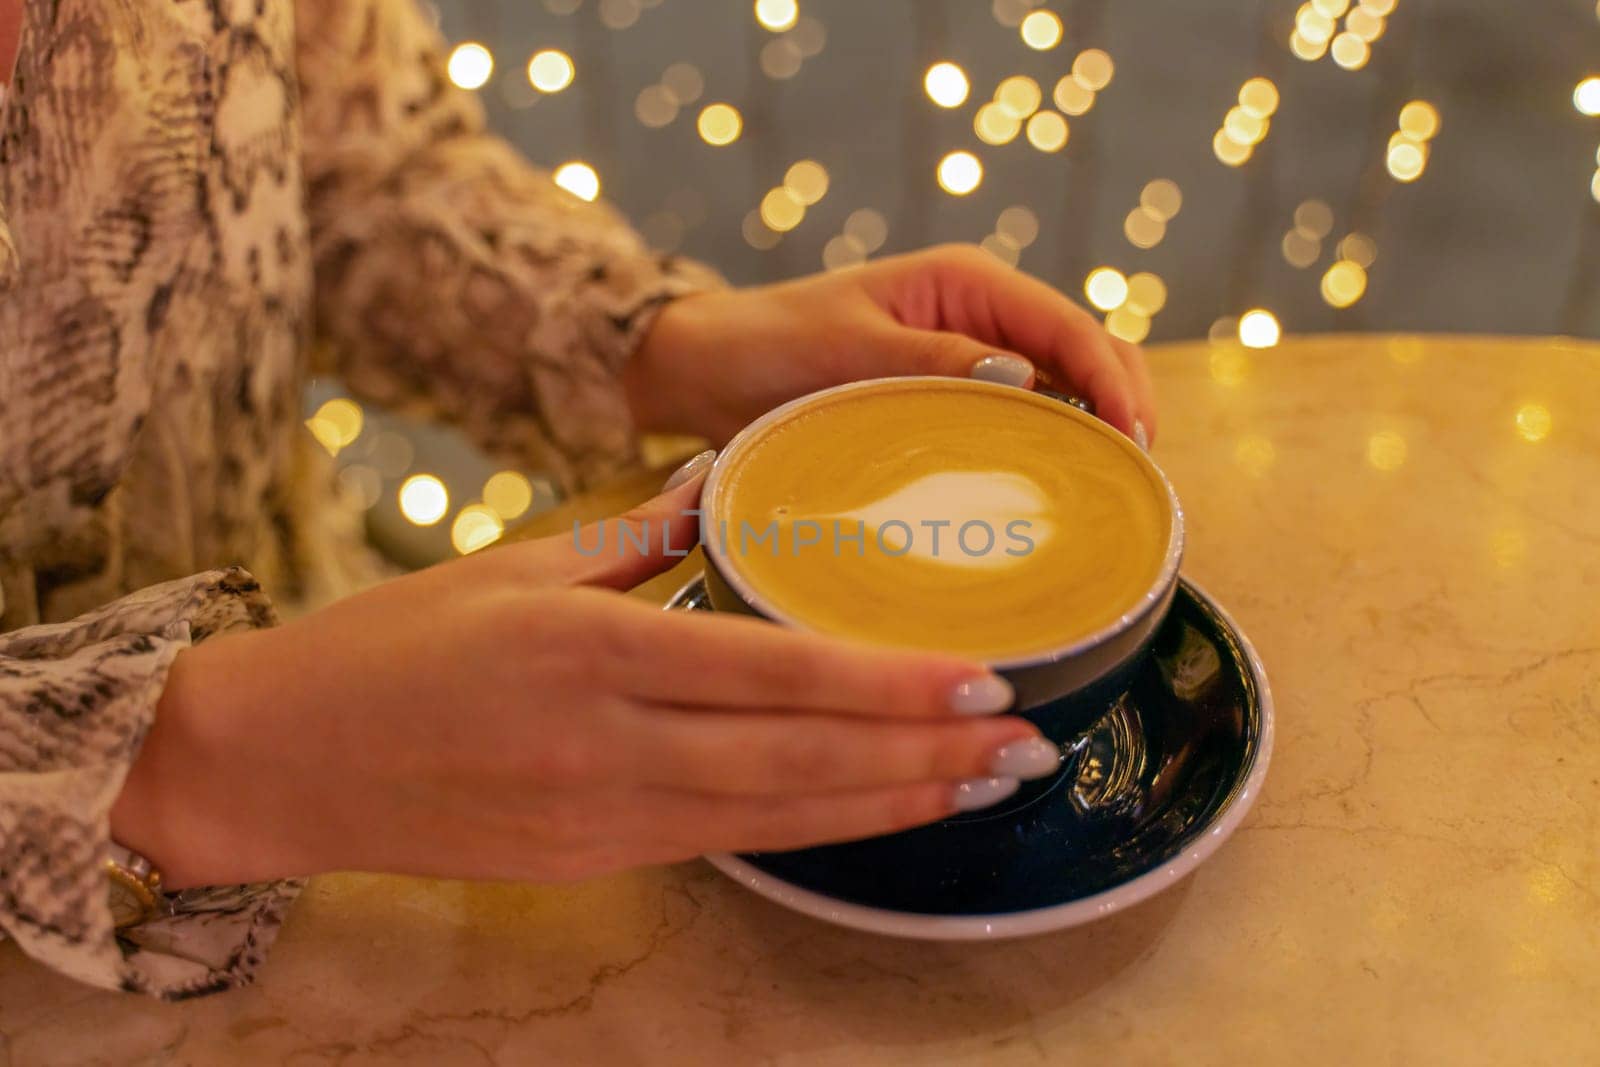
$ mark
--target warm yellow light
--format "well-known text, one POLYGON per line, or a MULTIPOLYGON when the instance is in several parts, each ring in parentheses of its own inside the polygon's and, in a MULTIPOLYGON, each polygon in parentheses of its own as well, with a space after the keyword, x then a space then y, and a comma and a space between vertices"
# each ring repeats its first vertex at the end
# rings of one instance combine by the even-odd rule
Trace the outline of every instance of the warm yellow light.
POLYGON ((986 103, 978 109, 974 117, 974 130, 979 139, 990 145, 1004 145, 1015 139, 1022 127, 1021 121, 1008 112, 999 103, 986 103))
POLYGON ((592 201, 598 197, 600 190, 600 179, 592 167, 582 161, 573 161, 564 164, 557 168, 553 175, 553 179, 557 185, 583 200, 592 201))
POLYGON ((706 143, 716 146, 725 146, 737 140, 742 130, 742 116, 736 108, 726 103, 714 103, 705 107, 699 114, 697 125, 700 136, 706 143))
POLYGON ((1400 111, 1398 123, 1399 129, 1414 140, 1421 142, 1429 140, 1436 135, 1440 127, 1440 119, 1436 108, 1425 100, 1413 100, 1404 105, 1400 111))
POLYGON ((859 242, 868 254, 875 252, 886 242, 888 232, 888 222, 881 213, 869 208, 862 208, 853 212, 846 218, 843 228, 843 233, 859 242))
POLYGON ((1276 112, 1279 102, 1279 94, 1274 82, 1264 77, 1254 77, 1243 84, 1238 95, 1239 106, 1247 113, 1257 118, 1266 119, 1276 112))
POLYGON ((1320 59, 1327 51, 1327 40, 1310 40, 1303 36, 1298 29, 1291 33, 1290 46, 1292 52, 1296 57, 1309 62, 1320 59))
POLYGON ((686 106, 698 100, 704 91, 704 79, 698 68, 689 62, 677 62, 667 67, 663 73, 660 85, 671 95, 675 103, 680 106, 686 106))
POLYGON ((314 438, 321 444, 330 455, 337 455, 343 446, 341 431, 335 424, 324 418, 314 416, 306 420, 305 425, 314 438))
POLYGON ((1025 248, 1032 244, 1038 237, 1040 226, 1037 216, 1031 209, 1022 205, 1014 205, 1003 210, 997 218, 995 232, 1009 238, 1020 248, 1025 248))
POLYGON ((1367 446, 1367 458, 1370 465, 1379 470, 1388 471, 1396 469, 1404 463, 1407 456, 1407 442, 1401 435, 1392 431, 1381 431, 1370 435, 1367 446))
POLYGON ((996 89, 994 100, 1007 113, 1017 120, 1024 120, 1035 112, 1042 102, 1042 91, 1035 80, 1025 75, 1013 75, 1003 80, 996 89))
POLYGON ((1296 32, 1306 41, 1316 44, 1325 43, 1333 36, 1336 28, 1335 22, 1307 5, 1301 8, 1296 17, 1296 32))
POLYGON ((1595 201, 1600 202, 1600 169, 1597 169, 1591 180, 1591 196, 1595 201))
POLYGON ((1088 112, 1093 106, 1096 96, 1095 92, 1081 85, 1069 74, 1059 79, 1054 88, 1052 97, 1058 109, 1069 116, 1079 116, 1088 112))
POLYGON ((1377 17, 1386 18, 1394 12, 1398 0, 1360 0, 1359 8, 1377 17))
POLYGON ((1140 206, 1135 208, 1125 217, 1124 232, 1126 239, 1137 248, 1148 249, 1155 247, 1165 238, 1166 222, 1140 206))
POLYGON ((1334 38, 1330 47, 1330 53, 1335 63, 1345 70, 1358 70, 1365 66, 1370 56, 1370 48, 1366 41, 1354 33, 1344 32, 1334 38))
POLYGON ((980 248, 1010 266, 1016 266, 1020 257, 1020 249, 1015 242, 1005 235, 997 233, 992 233, 984 238, 979 244, 980 248))
POLYGON ((477 90, 488 82, 492 74, 494 65, 493 56, 484 45, 474 42, 465 42, 455 47, 447 60, 447 73, 450 80, 458 87, 468 90, 477 90))
POLYGON ((746 214, 741 226, 741 233, 748 244, 760 252, 770 250, 780 243, 782 235, 769 228, 763 220, 759 210, 752 210, 746 214))
POLYGON ((1333 212, 1327 203, 1317 199, 1312 199, 1303 202, 1296 208, 1293 216, 1295 228, 1311 238, 1320 240, 1330 232, 1333 224, 1333 212))
POLYGON ((416 474, 405 479, 398 491, 398 503, 403 516, 412 523, 419 526, 430 526, 440 521, 449 509, 449 494, 442 481, 430 474, 416 474))
POLYGON ((1255 477, 1261 477, 1269 470, 1275 460, 1276 455, 1275 448, 1270 440, 1258 435, 1251 435, 1240 439, 1235 447, 1234 453, 1235 461, 1249 474, 1255 477))
POLYGON ((483 505, 476 504, 465 508, 457 515, 452 525, 451 534, 452 545, 459 554, 465 555, 488 546, 498 540, 504 532, 504 525, 499 515, 492 509, 483 505))
POLYGON ((759 208, 761 221, 774 232, 783 233, 793 229, 804 219, 805 207, 786 187, 778 187, 771 190, 764 196, 759 208))
POLYGON ((1053 12, 1046 10, 1035 10, 1024 17, 1020 25, 1020 33, 1023 41, 1031 48, 1042 51, 1054 48, 1061 41, 1063 29, 1061 19, 1053 12))
POLYGON ((1226 165, 1236 167, 1250 160, 1253 150, 1252 146, 1238 142, 1229 137, 1225 130, 1219 129, 1213 137, 1213 151, 1217 158, 1226 165))
POLYGON ((533 500, 533 488, 529 479, 518 471, 507 470, 494 473, 486 481, 482 492, 483 502, 503 520, 512 521, 524 514, 531 507, 533 500))
POLYGON ((838 270, 857 265, 865 261, 866 253, 859 241, 847 234, 840 234, 829 239, 824 246, 822 253, 822 263, 827 270, 838 270))
POLYGON ((1346 308, 1360 300, 1367 288, 1367 276, 1364 269, 1352 261, 1341 259, 1328 268, 1321 281, 1321 295, 1325 302, 1334 308, 1346 308))
POLYGON ((1140 343, 1148 336, 1151 324, 1149 317, 1130 307, 1125 304, 1106 315, 1105 324, 1108 333, 1122 340, 1133 343, 1140 343))
POLYGON ((1311 8, 1328 19, 1336 19, 1344 15, 1349 7, 1349 0, 1311 0, 1311 8))
POLYGON ((1100 267, 1091 271, 1086 278, 1084 290, 1089 302, 1095 307, 1103 311, 1111 311, 1123 305, 1128 298, 1129 288, 1127 278, 1118 270, 1108 267, 1100 267))
POLYGON ((529 61, 527 71, 529 82, 538 90, 548 93, 560 92, 571 84, 575 76, 575 67, 570 57, 560 50, 549 49, 536 52, 529 61))
POLYGON ((1163 221, 1168 221, 1179 213, 1183 202, 1180 188, 1173 180, 1161 178, 1153 180, 1146 184, 1140 192, 1140 205, 1152 216, 1163 221))
POLYGON ((1375 243, 1372 239, 1360 233, 1352 232, 1340 241, 1337 252, 1340 258, 1348 260, 1365 269, 1371 267, 1377 257, 1377 251, 1375 243))
POLYGON ((1585 115, 1592 116, 1600 115, 1600 77, 1591 76, 1584 79, 1575 87, 1573 94, 1574 105, 1578 111, 1585 115))
POLYGON ((1241 343, 1250 348, 1268 348, 1277 345, 1281 337, 1281 329, 1277 319, 1270 311, 1263 309, 1252 309, 1240 317, 1238 324, 1238 337, 1241 343))
MULTIPOLYGON (((347 446, 355 441, 361 434, 364 422, 362 409, 354 401, 344 398, 333 398, 321 405, 312 417, 313 421, 322 421, 331 431, 333 440, 338 448, 347 446)), ((323 435, 313 430, 321 440, 323 435)))
POLYGON ((1384 19, 1363 8, 1357 8, 1347 16, 1345 24, 1346 30, 1358 36, 1370 44, 1381 37, 1386 27, 1384 19))
POLYGON ((1148 317, 1152 317, 1161 311, 1167 299, 1167 288, 1159 276, 1149 272, 1138 272, 1128 277, 1128 294, 1125 306, 1148 317))
POLYGON ((1072 68, 1072 77, 1085 88, 1097 92, 1103 90, 1111 81, 1114 75, 1114 64, 1108 53, 1099 49, 1086 49, 1075 58, 1072 68))
POLYGON ((1268 120, 1251 114, 1241 107, 1237 106, 1228 111, 1224 120, 1223 129, 1227 137, 1237 143, 1254 146, 1264 138, 1268 129, 1268 120))
POLYGON ((1408 140, 1402 140, 1391 144, 1387 157, 1387 170, 1397 180, 1403 182, 1413 181, 1422 174, 1425 164, 1425 155, 1422 147, 1408 140))
POLYGON ((982 163, 972 153, 964 151, 954 151, 943 157, 937 167, 937 179, 940 186, 948 193, 959 196, 969 194, 980 185, 983 175, 982 163))
POLYGON ((1284 259, 1292 266, 1298 269, 1303 269, 1312 265, 1320 255, 1321 248, 1320 241, 1298 229, 1291 229, 1285 233, 1281 243, 1281 249, 1284 259))
POLYGON ((1067 143, 1069 136, 1068 124, 1060 114, 1046 109, 1035 113, 1028 121, 1026 131, 1027 138, 1034 147, 1044 152, 1056 152, 1062 149, 1067 143))
POLYGON ((1544 405, 1537 403, 1528 403, 1519 408, 1515 419, 1517 431, 1521 437, 1530 442, 1543 441, 1549 434, 1552 427, 1552 418, 1550 412, 1544 405))
POLYGON ((792 165, 785 174, 783 185, 792 197, 804 206, 813 205, 822 199, 829 187, 829 175, 825 168, 819 163, 813 160, 802 160, 792 165))
POLYGON ((756 20, 766 29, 773 32, 781 32, 791 29, 798 20, 798 6, 796 0, 755 0, 754 8, 756 20))
POLYGON ((934 103, 943 108, 955 108, 964 103, 970 93, 970 83, 963 69, 953 62, 941 61, 929 67, 924 78, 925 92, 934 103))

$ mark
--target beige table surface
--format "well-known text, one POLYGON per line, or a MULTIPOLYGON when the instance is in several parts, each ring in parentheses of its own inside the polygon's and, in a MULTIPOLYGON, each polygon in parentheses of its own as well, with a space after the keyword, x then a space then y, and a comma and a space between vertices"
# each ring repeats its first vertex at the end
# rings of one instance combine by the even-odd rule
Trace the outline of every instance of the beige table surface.
MULTIPOLYGON (((1222 600, 1259 647, 1277 699, 1277 750, 1263 796, 1237 835, 1195 875, 1138 908, 1085 928, 1013 943, 944 945, 903 942, 834 929, 749 895, 700 862, 552 888, 341 875, 313 880, 254 988, 173 1007, 86 990, 0 947, 0 1065, 126 1059, 149 1063, 686 1064, 1172 1063, 1235 1064, 1600 1064, 1600 346, 1553 340, 1328 337, 1257 352, 1190 344, 1150 350, 1164 409, 1156 456, 1176 483, 1190 519, 1186 572, 1222 600)), ((580 509, 643 495, 655 475, 580 509)))

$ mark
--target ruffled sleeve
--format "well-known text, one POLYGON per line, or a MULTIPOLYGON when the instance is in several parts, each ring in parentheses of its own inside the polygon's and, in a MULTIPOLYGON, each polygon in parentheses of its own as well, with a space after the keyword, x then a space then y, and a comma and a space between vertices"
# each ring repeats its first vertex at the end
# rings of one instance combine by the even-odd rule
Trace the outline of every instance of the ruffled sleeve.
POLYGON ((188 891, 176 897, 173 914, 121 932, 114 930, 104 866, 109 856, 109 813, 155 713, 169 667, 182 649, 218 634, 274 624, 273 607, 251 575, 232 567, 146 588, 65 623, 34 626, 0 634, 0 927, 36 960, 89 984, 179 999, 243 984, 261 958, 301 883, 290 881, 188 891))
POLYGON ((358 393, 386 406, 416 409, 456 422, 492 453, 551 472, 569 488, 608 476, 635 456, 636 440, 617 374, 641 338, 657 308, 675 296, 722 284, 714 273, 689 261, 652 254, 613 209, 569 194, 500 139, 488 134, 480 102, 446 80, 443 41, 410 0, 354 0, 338 4, 303 0, 297 7, 297 44, 307 182, 318 297, 317 322, 334 370, 358 393))

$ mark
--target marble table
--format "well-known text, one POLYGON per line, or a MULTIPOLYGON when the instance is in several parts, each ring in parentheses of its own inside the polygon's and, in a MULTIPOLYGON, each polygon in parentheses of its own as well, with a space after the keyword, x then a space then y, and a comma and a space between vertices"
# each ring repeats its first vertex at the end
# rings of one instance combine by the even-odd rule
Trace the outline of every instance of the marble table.
MULTIPOLYGON (((0 946, 0 1064, 139 1063, 695 1064, 1360 1063, 1600 1063, 1600 346, 1563 340, 1364 336, 1289 340, 1271 351, 1189 344, 1151 349, 1164 417, 1155 452, 1183 496, 1191 532, 1186 572, 1222 600, 1260 648, 1278 700, 1277 750, 1263 796, 1237 835, 1195 875, 1139 907, 1088 927, 1010 944, 919 944, 834 929, 754 897, 698 862, 554 888, 347 875, 314 879, 254 988, 175 1006, 82 989, 0 946)), ((544 528, 567 529, 571 515, 613 510, 660 484, 657 472, 573 503, 544 528)), ((642 591, 659 597, 681 574, 642 591)))

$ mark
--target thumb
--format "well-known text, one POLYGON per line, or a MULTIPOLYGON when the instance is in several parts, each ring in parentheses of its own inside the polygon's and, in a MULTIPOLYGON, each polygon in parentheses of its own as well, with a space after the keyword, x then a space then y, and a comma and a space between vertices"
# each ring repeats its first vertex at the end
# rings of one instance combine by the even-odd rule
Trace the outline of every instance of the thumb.
POLYGON ((896 349, 890 362, 902 368, 902 373, 966 377, 1029 389, 1035 384, 1035 366, 1027 358, 983 343, 960 333, 904 328, 895 330, 885 341, 896 349))
POLYGON ((701 489, 716 452, 710 449, 693 457, 672 475, 661 493, 623 514, 585 525, 574 522, 571 532, 557 535, 538 544, 551 553, 541 561, 541 568, 555 584, 584 585, 626 590, 673 567, 697 545, 699 537, 699 502, 701 489))

